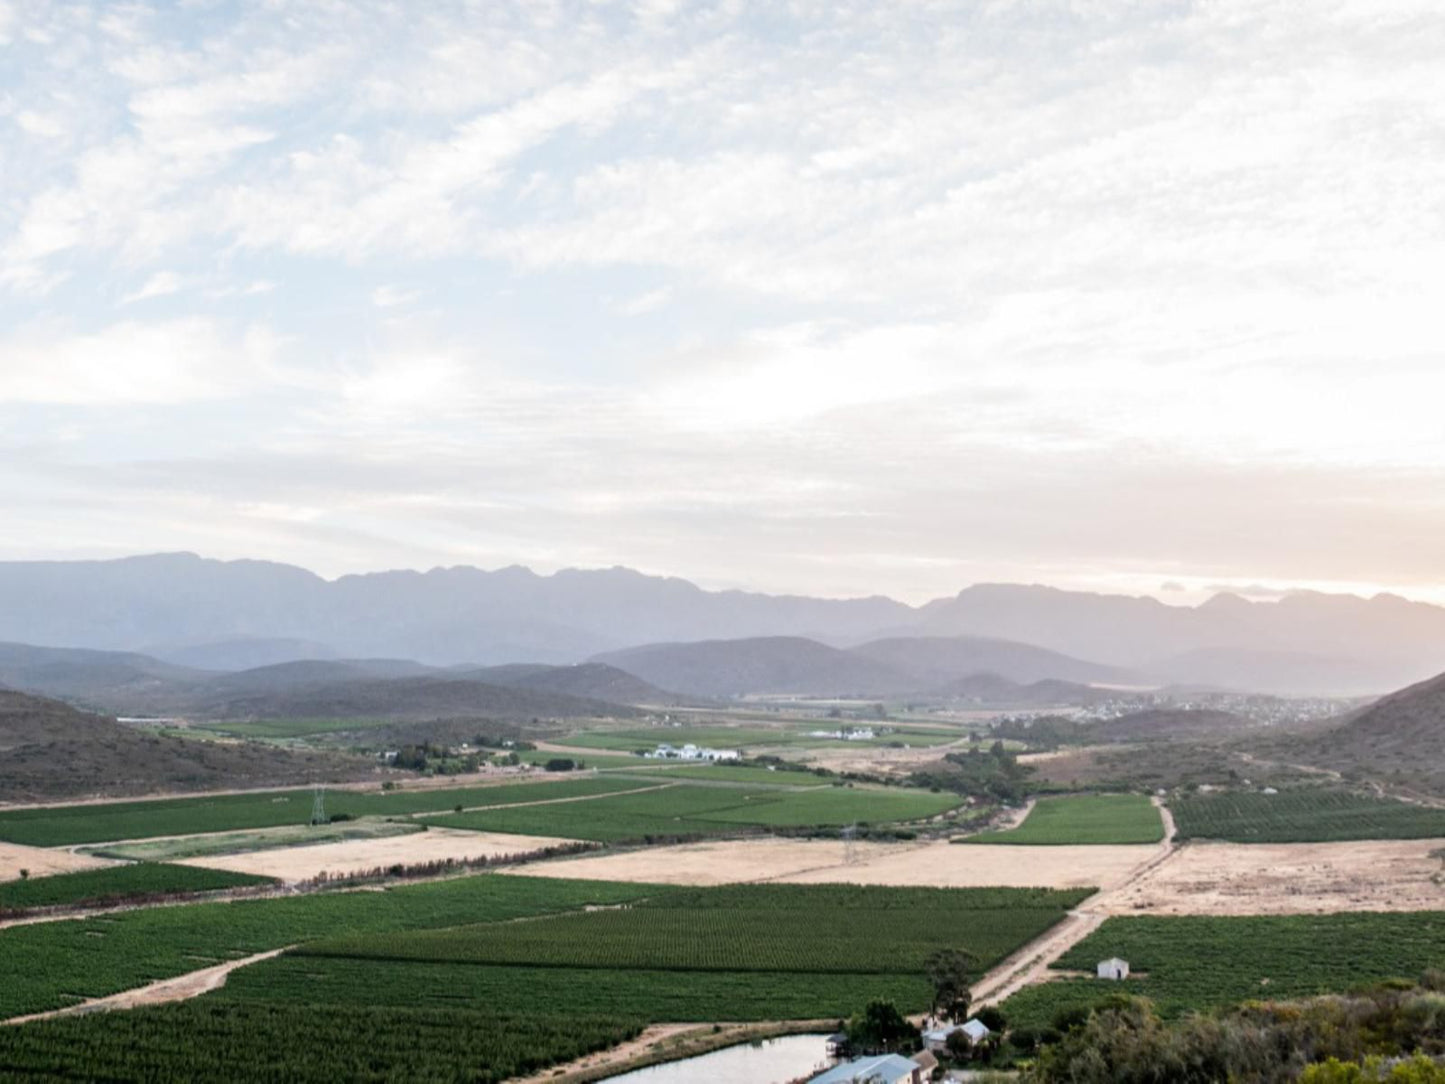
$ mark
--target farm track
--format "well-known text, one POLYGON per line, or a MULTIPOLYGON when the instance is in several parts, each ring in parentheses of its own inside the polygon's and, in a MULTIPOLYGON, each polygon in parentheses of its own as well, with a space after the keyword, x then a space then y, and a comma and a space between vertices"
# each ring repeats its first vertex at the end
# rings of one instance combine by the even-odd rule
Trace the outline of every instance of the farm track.
POLYGON ((115 994, 86 1000, 64 1008, 12 1018, 0 1023, 14 1025, 41 1020, 99 1012, 131 1009, 192 999, 222 987, 230 973, 238 968, 273 958, 295 946, 279 948, 162 980, 115 994))
POLYGON ((987 973, 971 989, 975 1006, 997 1005, 1027 986, 1046 981, 1054 975, 1049 967, 1095 930, 1117 910, 1114 901, 1128 888, 1178 854, 1181 848, 1174 843, 1176 828, 1171 810, 1157 797, 1152 800, 1164 824, 1165 833, 1156 853, 1129 872, 1117 882, 1091 897, 1038 939, 1022 947, 987 973))

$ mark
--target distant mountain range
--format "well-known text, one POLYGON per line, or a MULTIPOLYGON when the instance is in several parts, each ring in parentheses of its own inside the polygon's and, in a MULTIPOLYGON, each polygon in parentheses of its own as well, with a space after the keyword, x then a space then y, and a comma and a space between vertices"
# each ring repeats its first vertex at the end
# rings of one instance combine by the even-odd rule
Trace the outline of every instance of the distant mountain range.
MULTIPOLYGON (((1060 670, 1062 659, 1028 673, 980 662, 979 670, 1026 682, 1041 680, 1107 681, 1109 671, 1142 683, 1185 683, 1268 692, 1351 694, 1383 692, 1445 669, 1445 609, 1384 594, 1373 598, 1305 593, 1263 603, 1224 593, 1197 607, 1167 606, 1155 599, 1064 591, 1040 586, 980 585, 916 608, 883 597, 837 600, 701 589, 685 580, 647 576, 627 569, 568 570, 544 577, 518 566, 489 572, 467 567, 354 575, 330 581, 293 566, 257 561, 220 562, 180 553, 106 561, 0 563, 0 641, 136 652, 195 670, 239 670, 301 659, 403 658, 434 666, 575 663, 646 645, 742 640, 806 639, 835 650, 869 645, 868 652, 849 656, 855 685, 883 691, 889 674, 902 667, 916 685, 925 656, 910 652, 955 650, 936 643, 963 637, 1054 652, 1082 670, 1060 670), (903 641, 901 648, 880 647, 878 641, 903 641)), ((728 649, 742 673, 761 673, 746 646, 728 649)), ((695 688, 735 688, 737 679, 712 677, 692 683, 695 688)), ((785 667, 772 671, 767 683, 786 689, 792 681, 785 667)))
POLYGON ((0 686, 60 699, 93 710, 120 715, 172 715, 208 719, 275 718, 355 718, 405 720, 459 719, 526 720, 537 718, 633 717, 641 714, 633 704, 668 706, 681 703, 684 698, 652 687, 632 675, 602 664, 571 666, 523 666, 464 671, 440 670, 404 660, 310 660, 276 664, 237 672, 209 672, 180 667, 138 654, 0 643, 0 686))

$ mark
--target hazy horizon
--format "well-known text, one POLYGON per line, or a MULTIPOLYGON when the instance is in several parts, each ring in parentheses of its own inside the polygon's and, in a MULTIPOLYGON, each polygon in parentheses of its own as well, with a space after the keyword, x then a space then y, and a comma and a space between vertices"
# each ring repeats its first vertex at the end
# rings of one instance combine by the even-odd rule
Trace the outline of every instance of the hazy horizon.
MULTIPOLYGON (((188 550, 161 550, 100 557, 0 557, 0 563, 28 562, 110 561, 186 555, 205 561, 251 561, 296 567, 331 583, 343 577, 406 572, 424 573, 468 567, 489 573, 521 568, 544 579, 564 572, 598 572, 622 570, 653 578, 680 579, 711 593, 734 590, 758 594, 840 600, 885 597, 916 607, 928 602, 953 597, 972 587, 1031 587, 1088 593, 1092 590, 1036 581, 974 581, 914 598, 895 596, 883 591, 868 591, 847 595, 812 594, 797 590, 776 590, 745 584, 711 583, 702 578, 683 573, 654 571, 620 563, 542 567, 522 561, 490 566, 461 562, 447 565, 413 566, 394 565, 352 569, 331 573, 280 558, 247 556, 224 558, 188 550)), ((1319 591, 1309 588, 1280 588, 1259 584, 1205 584, 1193 589, 1177 583, 1162 585, 1154 591, 1098 591, 1092 593, 1154 599, 1162 604, 1184 608, 1196 607, 1219 595, 1232 595, 1253 602, 1277 602, 1294 595, 1317 593, 1366 600, 1383 595, 1401 598, 1407 601, 1440 604, 1429 597, 1403 595, 1395 592, 1319 591)))
POLYGON ((1445 401, 1434 284, 1445 265, 1445 222, 1438 213, 1445 13, 1426 0, 1135 4, 764 5, 668 2, 393 6, 226 2, 189 8, 0 2, 0 499, 0 558, 101 557, 168 549, 278 559, 334 575, 381 567, 626 565, 715 587, 921 601, 978 582, 1021 582, 1196 601, 1216 585, 1444 598, 1438 540, 1445 535, 1439 402, 1445 401))

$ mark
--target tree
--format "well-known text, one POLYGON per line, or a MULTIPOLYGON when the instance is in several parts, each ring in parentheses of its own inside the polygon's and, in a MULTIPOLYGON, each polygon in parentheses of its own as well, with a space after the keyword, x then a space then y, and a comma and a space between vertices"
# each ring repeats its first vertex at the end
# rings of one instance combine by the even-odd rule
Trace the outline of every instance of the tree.
POLYGON ((932 1010, 934 1015, 960 1022, 966 1019, 971 999, 971 983, 973 959, 969 953, 956 949, 940 949, 931 954, 925 962, 926 974, 934 992, 932 1010))
POLYGON ((869 1002, 862 1013, 851 1017, 845 1029, 850 1047, 866 1053, 885 1052, 911 1052, 917 1048, 920 1042, 918 1029, 912 1026, 892 1002, 876 999, 869 1002))

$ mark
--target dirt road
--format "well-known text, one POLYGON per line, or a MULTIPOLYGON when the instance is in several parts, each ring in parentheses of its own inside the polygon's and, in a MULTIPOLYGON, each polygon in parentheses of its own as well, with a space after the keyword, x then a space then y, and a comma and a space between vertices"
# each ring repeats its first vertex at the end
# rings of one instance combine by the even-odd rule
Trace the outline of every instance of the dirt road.
POLYGON ((287 946, 167 979, 105 997, 90 999, 65 1008, 13 1018, 2 1022, 11 1025, 46 1019, 105 1011, 130 1009, 191 999, 224 986, 229 973, 239 968, 275 957, 295 946, 287 946))
POLYGON ((972 988, 973 1003, 978 1006, 996 1005, 1026 986, 1046 981, 1051 977, 1050 966, 1099 927, 1110 914, 1117 913, 1130 888, 1173 858, 1180 851, 1174 842, 1176 826, 1171 812, 1157 796, 1152 802, 1158 810, 1165 828, 1164 838, 1150 856, 1113 885, 1089 898, 1078 908, 1070 912, 1062 923, 1056 925, 1039 938, 1020 949, 987 973, 972 988))

